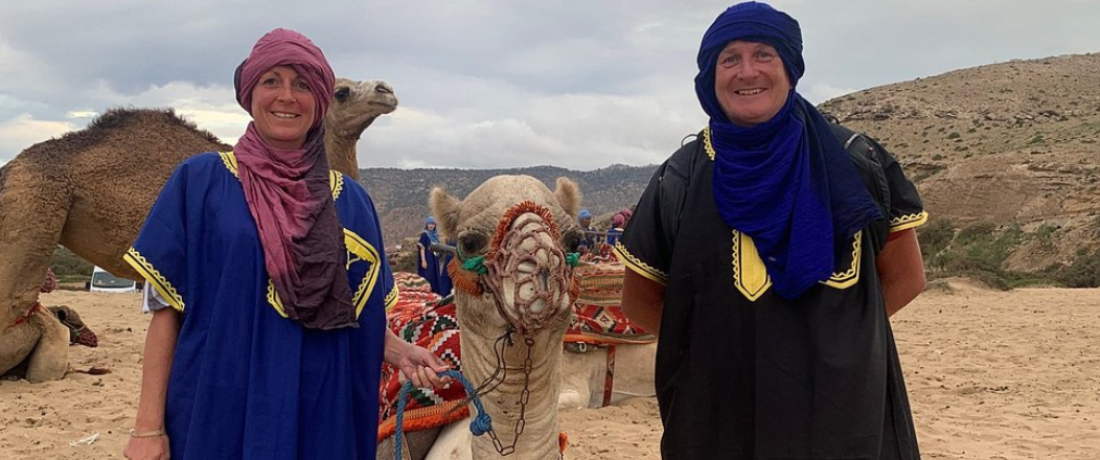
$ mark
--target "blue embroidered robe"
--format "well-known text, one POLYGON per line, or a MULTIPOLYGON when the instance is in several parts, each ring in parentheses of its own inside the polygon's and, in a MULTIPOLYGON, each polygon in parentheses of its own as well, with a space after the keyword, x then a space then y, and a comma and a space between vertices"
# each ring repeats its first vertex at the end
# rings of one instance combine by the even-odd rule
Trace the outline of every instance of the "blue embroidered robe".
POLYGON ((170 375, 165 421, 173 459, 374 459, 378 418, 378 389, 383 350, 386 305, 396 302, 396 290, 383 247, 379 223, 371 199, 360 185, 336 172, 329 175, 339 220, 344 228, 348 275, 360 327, 326 331, 306 329, 284 316, 281 303, 266 272, 262 247, 239 180, 233 153, 205 153, 184 161, 165 185, 136 242, 125 257, 183 317, 170 375))

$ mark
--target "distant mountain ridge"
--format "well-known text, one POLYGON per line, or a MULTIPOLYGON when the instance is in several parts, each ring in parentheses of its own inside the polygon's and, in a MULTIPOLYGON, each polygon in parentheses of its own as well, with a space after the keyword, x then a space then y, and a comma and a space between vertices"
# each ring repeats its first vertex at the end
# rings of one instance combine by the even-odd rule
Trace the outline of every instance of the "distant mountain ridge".
POLYGON ((418 169, 368 168, 360 170, 360 181, 366 188, 374 201, 382 223, 384 241, 389 248, 399 243, 405 238, 418 235, 429 212, 427 204, 430 190, 435 186, 442 186, 449 194, 462 198, 486 180, 497 175, 528 175, 538 179, 552 189, 558 177, 567 177, 577 182, 583 195, 582 207, 589 210, 596 216, 604 215, 635 204, 656 169, 656 165, 635 167, 617 164, 608 167, 590 171, 575 171, 553 166, 540 166, 520 168, 481 170, 457 169, 418 169))

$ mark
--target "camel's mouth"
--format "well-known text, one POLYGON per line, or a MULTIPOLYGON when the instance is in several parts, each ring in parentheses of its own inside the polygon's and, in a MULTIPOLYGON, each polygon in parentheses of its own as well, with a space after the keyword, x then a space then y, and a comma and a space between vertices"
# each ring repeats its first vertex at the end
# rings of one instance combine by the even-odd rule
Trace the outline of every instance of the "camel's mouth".
POLYGON ((375 92, 368 102, 368 106, 379 108, 385 113, 389 113, 395 110, 398 105, 398 99, 392 94, 375 92))
POLYGON ((526 335, 564 321, 576 294, 572 267, 568 264, 553 217, 548 209, 531 202, 524 202, 510 209, 500 221, 492 246, 492 251, 485 263, 488 273, 486 283, 494 295, 501 314, 521 333, 526 335))
POLYGON ((97 336, 89 329, 85 327, 78 332, 76 331, 71 331, 71 343, 82 345, 93 348, 98 346, 97 336))

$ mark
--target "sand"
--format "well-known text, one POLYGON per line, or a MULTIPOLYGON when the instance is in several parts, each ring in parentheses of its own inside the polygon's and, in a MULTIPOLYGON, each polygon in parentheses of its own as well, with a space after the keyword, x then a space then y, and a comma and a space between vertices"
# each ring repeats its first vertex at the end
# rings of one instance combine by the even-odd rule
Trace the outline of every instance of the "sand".
MULTIPOLYGON (((1100 346, 1100 290, 1023 289, 1008 293, 992 291, 959 280, 932 288, 892 320, 906 375, 922 453, 925 459, 1100 459, 1100 351, 1090 346, 1100 346)), ((97 376, 74 373, 59 381, 36 385, 21 381, 0 380, 0 459, 94 459, 119 458, 135 411, 139 389, 143 341, 149 317, 138 313, 139 295, 61 291, 42 296, 46 305, 66 304, 76 308, 99 336, 99 348, 72 347, 70 357, 73 369, 110 368, 111 374, 97 376)), ((616 407, 566 411, 560 416, 570 438, 567 458, 580 460, 657 458, 661 427, 654 399, 638 398, 616 407)))

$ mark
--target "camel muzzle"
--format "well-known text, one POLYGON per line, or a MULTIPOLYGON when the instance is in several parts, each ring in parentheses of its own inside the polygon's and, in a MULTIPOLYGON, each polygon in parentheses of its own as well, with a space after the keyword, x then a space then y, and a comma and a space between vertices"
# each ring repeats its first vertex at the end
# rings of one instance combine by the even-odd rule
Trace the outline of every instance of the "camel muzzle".
POLYGON ((532 202, 523 202, 508 210, 499 222, 490 253, 484 262, 488 272, 483 278, 484 283, 495 299, 500 314, 519 332, 525 336, 568 318, 568 312, 576 296, 575 281, 572 268, 561 245, 558 229, 549 210, 532 202))

